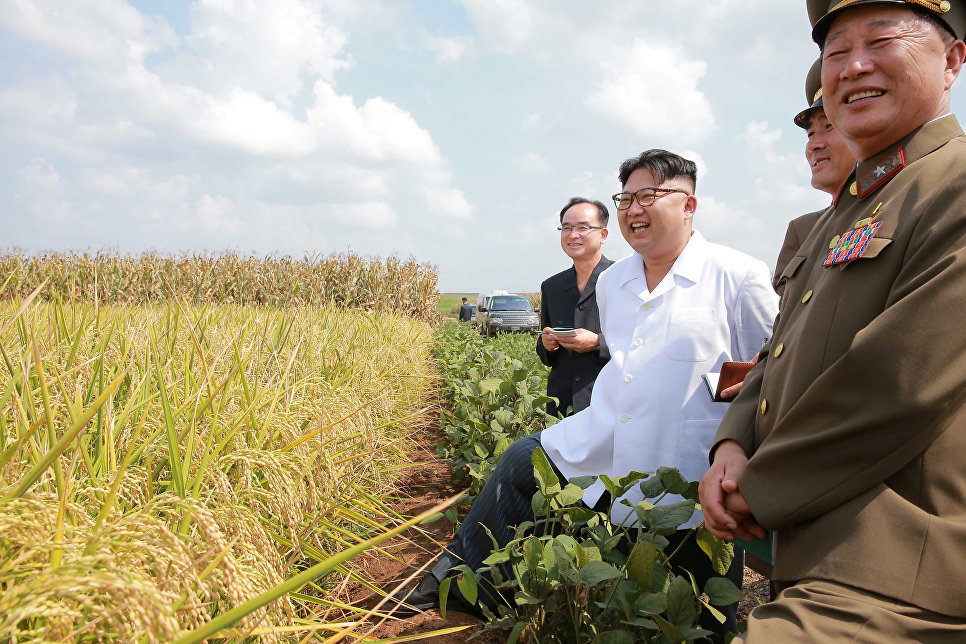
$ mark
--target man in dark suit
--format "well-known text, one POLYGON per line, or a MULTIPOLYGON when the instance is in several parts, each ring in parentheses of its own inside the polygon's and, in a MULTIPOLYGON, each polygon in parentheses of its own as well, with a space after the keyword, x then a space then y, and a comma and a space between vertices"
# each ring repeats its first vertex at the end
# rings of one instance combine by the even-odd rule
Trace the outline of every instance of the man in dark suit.
POLYGON ((600 323, 595 291, 598 275, 614 262, 602 256, 602 246, 607 237, 608 210, 602 202, 576 197, 571 199, 560 211, 561 248, 573 261, 573 266, 545 280, 541 286, 541 324, 543 332, 535 344, 540 360, 551 369, 548 379, 547 394, 560 402, 548 404, 548 413, 570 415, 587 407, 590 403, 593 384, 598 374, 610 357, 606 346, 600 340, 600 323), (575 328, 576 334, 566 337, 554 333, 553 328, 575 328))
POLYGON ((459 320, 462 322, 471 322, 473 312, 472 307, 468 302, 466 297, 462 297, 462 303, 459 312, 459 320))

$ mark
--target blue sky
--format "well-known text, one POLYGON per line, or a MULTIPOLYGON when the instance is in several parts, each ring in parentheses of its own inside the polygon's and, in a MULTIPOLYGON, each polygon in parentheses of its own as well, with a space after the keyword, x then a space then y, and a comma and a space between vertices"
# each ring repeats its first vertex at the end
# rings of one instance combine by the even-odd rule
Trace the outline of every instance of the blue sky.
MULTIPOLYGON (((810 42, 804 2, 713 0, 698 3, 471 0, 198 1, 0 0, 0 217, 4 245, 27 249, 214 250, 295 254, 352 251, 375 256, 412 256, 439 266, 441 291, 537 290, 543 278, 569 265, 558 244, 557 211, 571 195, 607 200, 619 187, 615 174, 620 161, 647 148, 665 147, 699 162, 697 227, 707 237, 773 263, 789 219, 828 204, 828 196, 809 188, 803 134, 790 120, 804 106, 803 77, 819 50, 810 42)), ((612 209, 612 234, 604 249, 613 259, 628 255, 612 209)))

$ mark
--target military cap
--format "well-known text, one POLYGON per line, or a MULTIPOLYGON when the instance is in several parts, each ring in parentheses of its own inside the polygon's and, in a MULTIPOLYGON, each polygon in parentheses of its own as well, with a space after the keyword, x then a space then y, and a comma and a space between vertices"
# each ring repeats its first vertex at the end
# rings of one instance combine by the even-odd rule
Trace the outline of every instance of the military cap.
POLYGON ((807 130, 811 116, 817 108, 823 108, 823 98, 821 74, 822 70, 822 59, 820 56, 812 65, 806 77, 805 88, 806 103, 808 107, 797 114, 793 119, 795 124, 799 127, 807 130))
POLYGON ((822 47, 828 31, 835 17, 847 8, 860 5, 907 5, 911 8, 918 8, 938 18, 956 38, 963 39, 966 34, 966 2, 962 0, 806 0, 810 23, 813 27, 812 39, 822 47))

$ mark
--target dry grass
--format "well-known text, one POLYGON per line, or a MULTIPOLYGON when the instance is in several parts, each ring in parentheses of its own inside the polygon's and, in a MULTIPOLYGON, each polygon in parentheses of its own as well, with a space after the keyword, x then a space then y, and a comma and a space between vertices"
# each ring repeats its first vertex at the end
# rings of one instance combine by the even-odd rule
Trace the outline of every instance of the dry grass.
MULTIPOLYGON (((430 325, 404 316, 320 307, 289 309, 181 304, 145 305, 35 302, 14 321, 19 301, 0 304, 0 641, 168 641, 269 590, 290 577, 402 521, 387 504, 414 430, 424 420, 434 380, 429 357, 430 325)), ((236 625, 243 630, 305 623, 347 615, 329 608, 326 590, 339 581, 335 574, 256 609, 236 625)), ((297 639, 306 633, 281 634, 258 630, 260 640, 297 639)))
POLYGON ((41 295, 48 299, 97 301, 101 303, 157 303, 177 297, 195 303, 288 306, 333 306, 392 312, 428 321, 438 319, 437 273, 435 266, 413 260, 367 258, 351 252, 322 256, 306 256, 302 259, 278 255, 261 258, 234 253, 166 255, 152 252, 131 256, 101 251, 96 253, 55 252, 33 255, 14 249, 0 254, 0 274, 13 276, 3 297, 23 298, 46 279, 48 284, 41 295))

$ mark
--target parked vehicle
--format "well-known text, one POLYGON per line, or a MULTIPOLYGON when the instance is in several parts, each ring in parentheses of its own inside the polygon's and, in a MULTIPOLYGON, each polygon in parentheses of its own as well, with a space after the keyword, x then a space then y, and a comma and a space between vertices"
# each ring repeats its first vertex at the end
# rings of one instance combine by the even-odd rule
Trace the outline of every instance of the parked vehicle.
POLYGON ((488 337, 493 337, 498 331, 513 332, 539 332, 539 317, 533 308, 528 298, 524 296, 503 291, 494 291, 487 293, 481 293, 478 300, 477 319, 482 334, 488 337))

